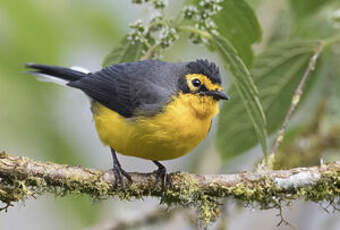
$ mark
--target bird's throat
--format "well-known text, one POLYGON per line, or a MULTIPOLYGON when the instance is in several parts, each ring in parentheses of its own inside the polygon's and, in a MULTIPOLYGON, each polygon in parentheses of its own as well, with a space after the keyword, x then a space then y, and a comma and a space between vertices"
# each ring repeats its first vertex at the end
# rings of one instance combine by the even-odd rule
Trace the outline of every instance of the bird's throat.
POLYGON ((200 119, 211 119, 217 115, 219 111, 218 101, 214 100, 212 97, 208 96, 202 96, 198 94, 179 94, 174 100, 178 102, 179 103, 183 103, 186 107, 190 109, 194 115, 195 116, 200 119))

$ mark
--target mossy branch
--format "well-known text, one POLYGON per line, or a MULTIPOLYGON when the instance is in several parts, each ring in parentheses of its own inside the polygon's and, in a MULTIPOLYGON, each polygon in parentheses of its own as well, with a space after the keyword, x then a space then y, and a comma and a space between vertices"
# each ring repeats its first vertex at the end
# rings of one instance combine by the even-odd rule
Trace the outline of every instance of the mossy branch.
MULTIPOLYGON (((295 200, 301 198, 316 202, 326 200, 333 204, 335 200, 339 201, 340 189, 340 162, 336 162, 317 167, 303 168, 296 168, 288 170, 269 171, 260 173, 250 172, 244 172, 236 174, 216 175, 198 175, 181 172, 171 173, 169 177, 170 184, 167 189, 165 200, 168 204, 174 203, 185 206, 191 205, 199 208, 203 222, 207 223, 213 220, 217 215, 220 204, 219 198, 232 197, 239 201, 250 203, 256 201, 260 208, 281 208, 281 202, 295 200)), ((155 173, 130 173, 134 183, 127 185, 126 194, 118 188, 113 187, 115 178, 110 170, 106 171, 59 164, 48 162, 41 162, 32 160, 26 157, 20 157, 3 153, 0 156, 0 199, 7 207, 15 202, 46 193, 52 193, 57 195, 76 194, 85 194, 96 199, 102 199, 117 195, 121 199, 129 199, 133 197, 139 199, 145 196, 154 196, 158 197, 162 196, 160 186, 155 187, 155 173)))

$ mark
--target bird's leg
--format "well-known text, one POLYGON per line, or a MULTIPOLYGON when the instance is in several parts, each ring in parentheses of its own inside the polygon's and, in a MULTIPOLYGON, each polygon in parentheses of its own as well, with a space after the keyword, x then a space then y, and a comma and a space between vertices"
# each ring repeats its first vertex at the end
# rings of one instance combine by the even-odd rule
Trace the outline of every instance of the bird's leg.
POLYGON ((154 171, 156 174, 156 181, 155 186, 157 186, 160 181, 161 183, 161 188, 162 194, 161 203, 163 202, 163 198, 164 198, 166 193, 167 177, 167 171, 165 167, 161 163, 157 161, 154 161, 152 162, 158 166, 158 169, 154 171))
POLYGON ((111 148, 111 152, 113 160, 113 166, 112 170, 114 174, 115 178, 114 187, 117 188, 119 182, 123 191, 125 192, 125 187, 126 189, 125 182, 123 176, 124 176, 131 182, 132 182, 132 178, 131 177, 126 171, 122 169, 117 157, 115 150, 111 148))

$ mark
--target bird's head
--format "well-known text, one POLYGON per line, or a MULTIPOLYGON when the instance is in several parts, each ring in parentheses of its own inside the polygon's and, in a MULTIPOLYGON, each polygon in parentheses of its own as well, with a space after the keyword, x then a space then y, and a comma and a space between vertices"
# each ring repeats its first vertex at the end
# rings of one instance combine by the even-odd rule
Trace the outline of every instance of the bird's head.
POLYGON ((211 63, 206 60, 195 60, 197 61, 190 62, 186 65, 187 70, 186 74, 180 79, 179 83, 179 87, 184 94, 194 94, 201 97, 212 97, 215 101, 222 100, 227 100, 230 98, 223 92, 221 83, 222 83, 219 69, 215 64, 211 62, 211 63))

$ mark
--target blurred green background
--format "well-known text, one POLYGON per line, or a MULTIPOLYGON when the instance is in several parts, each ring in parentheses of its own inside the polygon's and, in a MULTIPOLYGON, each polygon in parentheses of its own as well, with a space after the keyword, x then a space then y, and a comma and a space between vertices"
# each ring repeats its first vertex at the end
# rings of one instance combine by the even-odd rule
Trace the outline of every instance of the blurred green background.
MULTIPOLYGON (((89 100, 80 91, 38 81, 33 77, 24 73, 24 63, 31 62, 67 66, 81 66, 93 71, 100 69, 103 59, 119 42, 121 38, 128 30, 129 23, 148 13, 148 9, 133 5, 128 1, 74 1, 62 0, 58 1, 36 0, 2 0, 0 4, 0 107, 0 149, 13 154, 26 156, 39 160, 104 169, 109 169, 111 165, 111 157, 109 151, 102 146, 96 134, 89 107, 89 100)), ((121 214, 123 207, 114 208, 115 202, 110 200, 103 202, 89 200, 84 197, 76 196, 61 198, 55 198, 51 195, 37 200, 29 200, 24 203, 13 208, 8 213, 0 215, 0 229, 79 229, 92 225, 101 220, 121 216, 129 216, 129 211, 121 214)), ((122 156, 122 163, 127 170, 136 171, 151 171, 155 168, 152 163, 122 156)), ((171 162, 172 169, 184 168, 184 163, 171 162)), ((153 200, 146 204, 139 202, 140 205, 153 207, 159 201, 153 200)), ((136 204, 130 203, 127 208, 136 204)), ((194 53, 188 55, 195 57, 194 53)))
MULTIPOLYGON (((120 38, 129 15, 117 16, 122 15, 112 2, 78 1, 38 1, 34 0, 22 1, 5 0, 0 2, 0 104, 2 108, 0 114, 0 148, 10 153, 27 156, 37 159, 90 167, 109 168, 108 156, 97 139, 93 126, 86 97, 80 93, 48 83, 41 83, 31 76, 23 74, 24 70, 23 65, 27 62, 31 62, 61 65, 76 65, 85 66, 90 69, 98 69, 104 56, 120 38)), ((18 226, 13 228, 13 219, 2 214, 0 228, 9 229, 18 229, 30 223, 36 222, 36 226, 32 225, 32 229, 41 229, 45 224, 48 229, 64 229, 79 228, 95 222, 101 214, 100 205, 94 205, 93 202, 81 197, 68 197, 55 199, 49 197, 45 208, 39 206, 45 206, 44 201, 37 204, 28 200, 27 209, 19 206, 17 211, 11 210, 8 216, 16 216, 18 226), (55 221, 45 222, 45 216, 59 216, 55 221), (32 219, 27 219, 24 214, 29 214, 32 219), (33 212, 31 208, 40 209, 33 212), (42 226, 38 220, 43 221, 42 226)), ((126 11, 135 9, 129 9, 130 5, 122 4, 126 11)))
MULTIPOLYGON (((80 91, 38 81, 34 77, 24 74, 23 63, 32 62, 65 66, 81 66, 93 71, 99 69, 104 58, 118 43, 122 37, 128 30, 128 24, 141 17, 148 17, 149 9, 133 5, 127 0, 102 0, 98 1, 62 0, 57 1, 37 0, 0 0, 0 151, 4 150, 8 153, 30 157, 34 159, 101 169, 108 169, 112 166, 109 150, 104 148, 97 137, 89 108, 89 100, 80 91)), ((102 201, 93 201, 80 196, 54 197, 49 195, 10 207, 7 213, 0 213, 0 229, 82 229, 109 220, 132 218, 153 209, 158 205, 159 200, 150 198, 144 201, 120 202, 115 199, 102 201)), ((321 38, 328 35, 329 28, 317 20, 304 15, 304 5, 297 4, 295 14, 287 14, 287 1, 248 0, 255 9, 263 30, 263 41, 254 48, 258 53, 267 45, 277 40, 287 38, 290 32, 300 38, 321 38), (291 22, 295 20, 299 22, 292 29, 291 22), (319 27, 317 34, 312 31, 319 27)), ((194 152, 182 158, 164 163, 169 167, 169 171, 184 170, 205 173, 216 173, 223 166, 214 148, 214 131, 194 152)), ((296 223, 299 229, 319 229, 327 224, 331 230, 339 223, 339 214, 329 215, 323 212, 317 206, 298 204, 288 215, 292 222, 296 223), (311 222, 310 217, 316 217, 311 222)), ((236 205, 232 203, 230 229, 255 229, 258 225, 263 229, 272 229, 278 221, 275 210, 253 212, 249 209, 237 211, 236 205)), ((182 38, 173 48, 164 53, 164 60, 179 61, 190 60, 198 58, 208 58, 219 61, 217 56, 209 53, 206 48, 190 44, 182 38)), ((258 147, 224 167, 224 171, 253 169, 254 162, 261 157, 261 153, 258 147)), ((154 171, 154 165, 146 161, 120 156, 123 167, 129 171, 154 171)), ((166 229, 192 229, 183 227, 183 218, 178 219, 166 229)), ((178 11, 184 1, 176 1, 176 5, 170 7, 170 13, 178 11)), ((329 13, 327 8, 316 12, 310 3, 312 14, 320 15, 329 13)), ((290 229, 282 225, 279 229, 290 229)), ((229 85, 227 77, 224 82, 229 85)))

